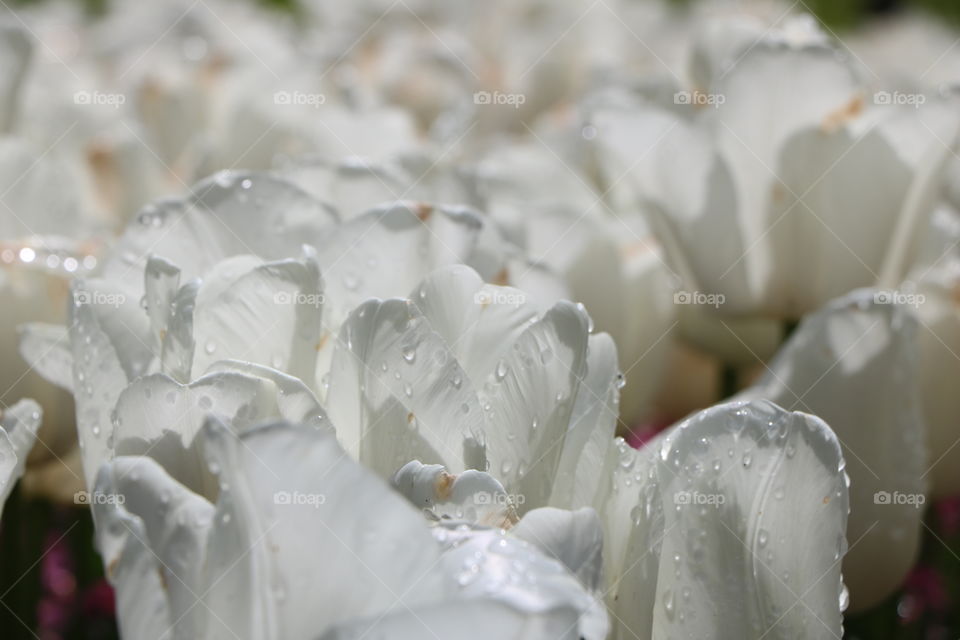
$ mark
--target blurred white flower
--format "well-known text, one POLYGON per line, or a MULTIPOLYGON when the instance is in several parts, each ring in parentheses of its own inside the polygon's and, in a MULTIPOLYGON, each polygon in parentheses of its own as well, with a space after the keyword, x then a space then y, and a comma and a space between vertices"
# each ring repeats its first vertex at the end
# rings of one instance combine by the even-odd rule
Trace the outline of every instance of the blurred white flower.
POLYGON ((0 410, 0 512, 2 512, 4 504, 17 481, 24 473, 28 455, 33 446, 41 421, 41 409, 33 400, 21 400, 11 406, 7 406, 0 410))
MULTIPOLYGON (((31 473, 47 467, 58 469, 75 442, 73 405, 68 395, 46 382, 31 369, 18 352, 18 326, 24 322, 64 323, 71 279, 88 272, 95 266, 102 242, 98 240, 94 225, 83 216, 78 206, 77 192, 64 168, 56 159, 35 151, 21 139, 0 136, 0 228, 0 294, 4 301, 0 321, 0 388, 0 407, 11 405, 23 398, 34 398, 44 408, 44 424, 38 439, 44 444, 30 456, 31 473)), ((73 482, 77 476, 70 470, 68 481, 73 482)))
POLYGON ((956 495, 960 490, 960 398, 956 392, 955 382, 960 374, 960 214, 951 206, 941 206, 935 213, 930 229, 925 253, 909 275, 908 282, 913 287, 910 292, 915 302, 912 308, 918 322, 917 339, 919 351, 919 386, 927 432, 929 476, 933 499, 956 495))
POLYGON ((894 286, 906 275, 939 187, 942 169, 958 130, 954 100, 926 94, 911 104, 874 97, 839 52, 809 37, 793 41, 767 36, 740 44, 731 66, 704 72, 710 84, 676 92, 671 104, 638 95, 602 98, 589 114, 604 171, 614 176, 629 171, 633 196, 648 210, 669 262, 683 278, 687 289, 724 296, 720 313, 795 318, 858 286, 894 286))
POLYGON ((898 588, 917 559, 928 481, 929 457, 918 380, 920 373, 916 350, 917 323, 905 307, 885 300, 878 290, 857 290, 828 304, 825 308, 807 317, 766 369, 765 375, 742 395, 749 398, 765 398, 784 407, 817 415, 831 426, 843 448, 846 470, 850 477, 850 516, 847 532, 851 547, 844 561, 844 578, 850 590, 852 609, 859 611, 876 605, 898 588), (912 497, 902 502, 877 500, 885 494, 912 497))

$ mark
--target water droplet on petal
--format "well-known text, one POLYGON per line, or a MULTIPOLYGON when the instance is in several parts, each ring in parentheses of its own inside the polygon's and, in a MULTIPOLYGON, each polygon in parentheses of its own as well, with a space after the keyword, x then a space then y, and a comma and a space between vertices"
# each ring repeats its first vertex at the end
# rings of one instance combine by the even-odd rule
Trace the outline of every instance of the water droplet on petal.
POLYGON ((758 533, 758 545, 762 548, 766 546, 769 539, 769 535, 767 531, 761 528, 758 533))

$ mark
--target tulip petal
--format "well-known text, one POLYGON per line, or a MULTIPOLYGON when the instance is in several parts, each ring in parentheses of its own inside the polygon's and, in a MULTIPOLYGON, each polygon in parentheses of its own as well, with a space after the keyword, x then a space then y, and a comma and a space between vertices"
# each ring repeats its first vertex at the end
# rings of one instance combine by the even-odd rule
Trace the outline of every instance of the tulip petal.
POLYGON ((877 127, 859 133, 846 126, 826 133, 819 127, 809 127, 799 131, 784 142, 778 162, 784 185, 775 186, 771 206, 772 220, 783 218, 768 234, 769 241, 782 248, 772 265, 773 275, 766 296, 772 307, 783 309, 792 317, 797 317, 820 306, 835 297, 858 287, 870 285, 877 279, 887 250, 887 242, 878 242, 875 236, 863 233, 862 219, 850 211, 870 211, 870 225, 885 236, 893 231, 904 204, 912 173, 877 127), (793 282, 788 287, 776 283, 793 282))
POLYGON ((781 148, 785 141, 802 128, 821 126, 826 130, 841 126, 863 108, 863 97, 853 68, 830 47, 817 44, 794 47, 764 40, 748 50, 709 90, 714 95, 723 96, 723 102, 705 112, 705 121, 715 131, 721 156, 728 163, 737 188, 737 197, 745 246, 749 246, 770 226, 768 203, 770 199, 781 148))
POLYGON ((456 577, 459 597, 485 599, 503 602, 523 611, 535 614, 543 614, 557 609, 571 607, 580 613, 577 623, 580 636, 586 640, 599 640, 606 637, 609 627, 606 609, 601 602, 588 593, 562 563, 546 556, 536 546, 516 538, 502 530, 465 527, 452 523, 435 526, 432 532, 443 548, 441 560, 445 573, 456 577))
POLYGON ((411 300, 429 321, 432 328, 441 336, 469 379, 479 383, 493 372, 498 362, 526 329, 537 313, 535 307, 528 303, 524 292, 512 288, 487 285, 473 269, 460 264, 436 270, 424 279, 418 288, 411 293, 411 300))
POLYGON ((603 534, 600 518, 592 508, 586 507, 573 511, 547 507, 530 510, 511 531, 512 534, 538 547, 547 555, 563 563, 579 580, 588 591, 595 592, 601 587, 603 534))
POLYGON ((169 476, 159 464, 149 457, 120 457, 100 471, 91 502, 97 524, 97 542, 108 569, 108 575, 118 594, 118 623, 125 636, 149 639, 172 637, 202 637, 207 615, 203 603, 203 559, 214 514, 214 507, 169 476))
POLYGON ((558 470, 554 482, 549 501, 551 505, 566 508, 577 508, 588 505, 593 505, 602 491, 602 474, 595 472, 603 467, 611 442, 615 435, 618 420, 617 407, 619 397, 618 382, 622 378, 617 372, 617 351, 612 339, 606 334, 590 335, 587 359, 587 372, 579 388, 564 441, 558 470))
POLYGON ((69 391, 73 392, 73 357, 67 327, 35 322, 19 326, 20 341, 19 346, 20 354, 29 365, 47 381, 69 391))
POLYGON ((607 603, 614 620, 613 638, 624 640, 628 638, 651 639, 652 633, 662 541, 664 537, 664 513, 657 472, 656 455, 658 451, 657 439, 640 450, 632 449, 621 437, 610 442, 603 475, 609 482, 609 493, 599 501, 599 510, 604 522, 604 571, 607 584, 607 603))
POLYGON ((924 298, 917 311, 920 326, 917 333, 919 345, 919 384, 925 420, 928 426, 928 448, 931 453, 929 476, 932 485, 931 492, 934 499, 951 497, 960 494, 960 398, 955 384, 960 377, 960 306, 957 301, 960 288, 960 261, 953 257, 953 270, 935 278, 921 280, 918 291, 924 298))
POLYGON ((328 427, 329 421, 310 391, 299 380, 289 377, 276 377, 268 372, 263 375, 253 367, 241 372, 224 367, 222 371, 210 373, 187 385, 182 385, 165 376, 157 374, 138 379, 129 385, 120 395, 113 415, 115 451, 117 455, 147 455, 161 463, 172 476, 195 492, 212 498, 216 493, 215 482, 207 471, 203 458, 202 442, 195 440, 207 416, 216 415, 230 420, 231 424, 239 433, 264 420, 281 418, 318 427, 328 427))
POLYGON ((183 383, 190 382, 195 345, 193 328, 195 301, 199 285, 198 279, 180 287, 180 269, 162 258, 150 257, 147 262, 144 273, 146 310, 150 321, 152 344, 155 353, 159 354, 161 371, 183 383))
POLYGON ((184 199, 168 199, 149 205, 139 213, 136 224, 128 226, 114 253, 118 257, 104 264, 104 278, 121 280, 142 270, 150 256, 162 257, 182 270, 184 281, 201 276, 218 262, 233 255, 254 254, 265 260, 280 260, 299 253, 302 245, 336 223, 336 214, 328 207, 288 181, 269 173, 224 171, 196 184, 184 199))
POLYGON ((251 266, 251 256, 238 256, 221 262, 210 272, 197 292, 193 318, 194 338, 198 346, 194 351, 192 372, 205 371, 215 360, 228 359, 242 360, 263 364, 298 377, 309 386, 313 386, 324 297, 319 273, 315 260, 309 255, 301 260, 288 260, 251 266))
POLYGON ((579 612, 574 608, 562 607, 541 613, 520 611, 506 603, 489 600, 470 599, 450 601, 441 604, 394 612, 371 619, 349 621, 325 633, 319 640, 362 640, 369 638, 455 638, 462 640, 485 640, 489 638, 508 640, 579 640, 581 636, 578 627, 579 612))
POLYGON ((850 480, 851 511, 847 533, 851 548, 844 561, 844 577, 850 589, 852 610, 862 610, 880 602, 899 586, 914 563, 918 550, 927 465, 923 436, 925 430, 918 393, 915 351, 915 322, 906 309, 886 301, 873 290, 858 290, 834 301, 804 321, 771 364, 765 378, 745 393, 746 397, 765 398, 787 408, 812 413, 828 422, 841 442, 850 480), (895 495, 914 496, 907 502, 895 502, 895 495), (886 492, 892 497, 889 504, 877 500, 886 492))
POLYGON ((846 604, 839 563, 847 547, 844 534, 848 509, 847 480, 838 440, 822 420, 806 414, 788 412, 768 402, 722 404, 697 414, 674 428, 662 443, 657 467, 665 520, 653 629, 653 638, 819 638, 842 635, 842 611, 846 604))
POLYGON ((548 502, 553 481, 559 467, 563 445, 582 379, 586 374, 589 318, 583 310, 568 302, 560 302, 524 331, 486 379, 478 393, 488 427, 486 431, 486 444, 491 470, 509 491, 523 496, 527 505, 542 505, 548 502))
POLYGON ((337 308, 331 310, 331 326, 339 326, 349 312, 370 297, 390 298, 411 291, 426 274, 443 265, 469 262, 483 225, 479 215, 467 209, 437 208, 421 203, 396 202, 368 211, 318 238, 316 245, 319 261, 331 298, 337 301, 337 308))
POLYGON ((31 42, 25 30, 11 25, 2 25, 0 29, 0 58, 3 62, 3 67, 6 71, 0 84, 0 128, 0 132, 5 133, 9 131, 15 119, 20 86, 25 75, 32 50, 31 42))
POLYGON ((470 380, 450 353, 444 340, 436 334, 417 308, 404 300, 369 300, 353 312, 342 328, 332 363, 327 404, 332 419, 340 428, 340 440, 348 451, 386 478, 411 459, 443 464, 455 474, 470 466, 482 463, 482 458, 472 461, 468 443, 483 443, 483 417, 470 380))
POLYGON ((117 338, 114 326, 102 321, 104 312, 93 303, 97 282, 74 281, 72 290, 75 302, 70 308, 69 332, 74 364, 74 382, 78 438, 82 448, 86 486, 93 486, 100 466, 112 457, 112 440, 114 427, 111 415, 119 397, 133 373, 129 361, 121 356, 123 340, 117 338))
POLYGON ((27 457, 33 447, 42 417, 40 407, 34 401, 25 399, 4 410, 0 410, 0 514, 6 500, 18 479, 23 475, 26 465, 27 457))
POLYGON ((212 468, 220 472, 221 488, 208 556, 207 603, 220 619, 230 621, 242 638, 285 637, 316 637, 329 627, 353 618, 377 615, 398 607, 405 609, 441 599, 448 585, 436 568, 440 556, 421 515, 377 478, 350 459, 331 435, 312 429, 281 424, 262 426, 236 437, 231 429, 211 421, 204 431, 212 468), (349 589, 330 576, 350 576, 349 589))

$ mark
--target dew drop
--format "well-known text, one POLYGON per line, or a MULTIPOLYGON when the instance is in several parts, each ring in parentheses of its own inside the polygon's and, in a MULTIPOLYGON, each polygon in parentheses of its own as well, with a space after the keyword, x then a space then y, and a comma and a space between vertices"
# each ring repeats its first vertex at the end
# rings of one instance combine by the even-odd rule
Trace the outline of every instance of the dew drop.
POLYGON ((675 607, 674 596, 672 590, 668 589, 663 594, 663 598, 664 610, 669 620, 673 620, 675 615, 675 607))

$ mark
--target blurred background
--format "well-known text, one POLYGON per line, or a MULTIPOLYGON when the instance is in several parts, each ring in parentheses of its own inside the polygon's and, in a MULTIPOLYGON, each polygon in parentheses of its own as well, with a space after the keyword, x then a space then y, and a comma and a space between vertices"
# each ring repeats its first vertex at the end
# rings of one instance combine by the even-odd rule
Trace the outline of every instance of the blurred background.
MULTIPOLYGON (((87 507, 49 499, 49 491, 25 491, 21 486, 13 492, 3 513, 0 540, 0 639, 35 638, 46 640, 97 640, 117 637, 113 616, 113 595, 90 543, 93 529, 87 507)), ((936 503, 928 510, 922 556, 902 591, 871 612, 846 619, 846 638, 866 640, 943 640, 960 638, 960 497, 936 503)), ((812 12, 829 31, 842 38, 921 16, 929 23, 954 30, 960 43, 960 0, 806 0, 796 3, 797 9, 812 12)), ((295 0, 260 0, 272 13, 296 17, 305 9, 295 0)), ((109 11, 109 0, 75 0, 93 20, 109 11)), ((0 0, 0 5, 15 11, 43 4, 44 0, 0 0)), ((681 13, 706 0, 671 0, 672 10, 681 13)))

